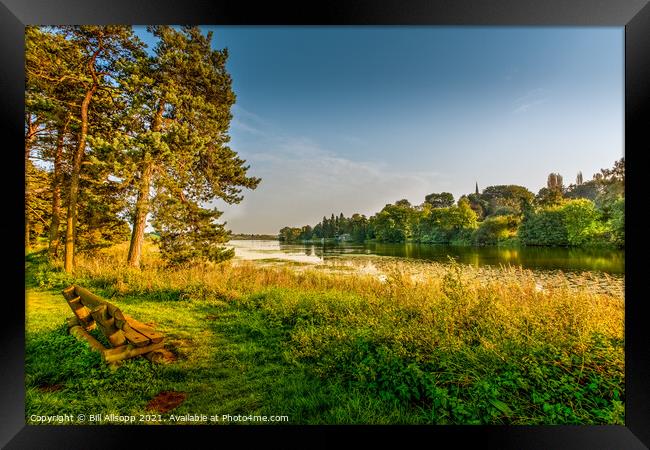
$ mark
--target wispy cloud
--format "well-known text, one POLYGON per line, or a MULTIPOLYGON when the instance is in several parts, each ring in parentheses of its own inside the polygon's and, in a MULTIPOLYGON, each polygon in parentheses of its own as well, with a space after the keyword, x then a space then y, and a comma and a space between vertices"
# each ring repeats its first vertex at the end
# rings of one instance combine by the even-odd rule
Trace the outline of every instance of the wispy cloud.
POLYGON ((368 143, 365 140, 360 138, 356 136, 346 135, 340 135, 339 138, 343 141, 350 144, 360 146, 364 146, 368 143))
POLYGON ((234 105, 232 109, 233 117, 231 124, 233 128, 248 133, 260 136, 269 134, 269 129, 272 128, 272 124, 268 121, 260 116, 238 105, 234 105))
POLYGON ((516 113, 523 113, 529 110, 533 107, 547 102, 547 99, 537 99, 539 100, 534 100, 520 105, 516 108, 515 108, 513 112, 516 113))
POLYGON ((266 137, 263 151, 247 151, 246 158, 251 165, 251 174, 263 178, 260 186, 254 191, 246 191, 244 200, 240 205, 228 206, 218 202, 217 206, 225 211, 223 218, 231 229, 237 232, 275 232, 284 226, 314 225, 325 215, 343 213, 348 216, 356 212, 369 215, 378 211, 386 204, 406 197, 413 203, 421 203, 427 193, 441 189, 450 182, 443 174, 432 171, 401 171, 382 162, 351 159, 323 147, 312 139, 300 136, 288 136, 278 133, 266 137))
POLYGON ((548 101, 548 90, 541 88, 537 88, 528 92, 514 101, 515 108, 512 112, 516 114, 524 113, 528 111, 532 108, 548 101))
POLYGON ((235 117, 234 116, 231 122, 231 126, 236 129, 241 130, 245 132, 257 135, 263 135, 264 131, 258 128, 235 117))

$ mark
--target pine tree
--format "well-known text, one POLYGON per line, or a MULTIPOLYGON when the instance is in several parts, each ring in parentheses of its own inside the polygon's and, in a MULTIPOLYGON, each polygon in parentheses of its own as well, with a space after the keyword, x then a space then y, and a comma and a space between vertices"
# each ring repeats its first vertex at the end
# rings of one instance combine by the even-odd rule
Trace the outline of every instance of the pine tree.
POLYGON ((34 165, 31 161, 27 161, 26 170, 26 177, 27 185, 25 202, 27 223, 29 227, 27 237, 28 235, 30 240, 29 244, 31 245, 31 241, 46 234, 49 226, 47 219, 51 193, 49 187, 50 180, 48 173, 44 170, 34 165))
POLYGON ((261 180, 247 175, 248 167, 228 145, 229 137, 227 133, 232 115, 230 111, 235 100, 230 77, 226 70, 227 50, 211 50, 212 34, 202 35, 198 27, 184 27, 179 31, 169 27, 151 27, 151 31, 159 38, 154 65, 157 69, 153 87, 155 104, 150 136, 154 139, 154 146, 144 146, 138 166, 141 176, 128 264, 137 265, 142 240, 141 235, 149 208, 149 184, 155 187, 153 226, 159 232, 162 252, 170 261, 179 262, 194 258, 218 261, 231 257, 233 253, 220 247, 229 237, 223 225, 216 223, 222 212, 200 206, 218 198, 231 205, 242 200, 241 189, 255 189, 261 180), (170 211, 175 211, 175 217, 170 216, 170 211), (178 221, 181 216, 186 222, 178 221))
POLYGON ((45 178, 51 186, 50 214, 32 214, 36 191, 26 185, 26 248, 31 243, 30 233, 42 235, 44 223, 49 222, 50 254, 56 256, 61 205, 67 203, 64 269, 71 272, 75 252, 109 244, 129 234, 125 219, 130 215, 134 224, 129 255, 129 263, 138 265, 147 216, 151 214, 161 233, 162 252, 171 261, 178 262, 198 257, 219 261, 232 255, 219 246, 229 236, 223 225, 215 223, 222 213, 202 206, 217 198, 231 204, 240 202, 242 188, 254 189, 261 180, 246 175, 248 167, 227 144, 232 105, 236 99, 225 66, 227 50, 211 50, 211 34, 204 36, 197 27, 155 27, 149 28, 160 40, 153 57, 148 57, 129 26, 66 26, 26 29, 26 89, 25 160, 28 173, 36 173, 29 159, 34 155, 53 164, 52 173, 38 172, 40 185, 45 178))
POLYGON ((199 207, 195 202, 185 201, 177 201, 174 195, 159 195, 155 199, 156 214, 152 225, 160 235, 160 250, 164 259, 173 264, 180 264, 199 259, 218 262, 234 257, 234 250, 222 248, 219 244, 227 241, 230 234, 223 225, 215 223, 222 213, 216 210, 210 210, 199 207))
POLYGON ((131 27, 121 26, 66 26, 60 28, 68 40, 80 49, 84 64, 80 67, 78 72, 71 77, 77 85, 81 87, 83 94, 78 115, 79 129, 76 141, 77 145, 72 156, 66 224, 64 267, 67 273, 73 271, 73 261, 75 250, 75 233, 79 215, 78 206, 81 172, 86 149, 90 122, 89 117, 91 103, 98 92, 104 89, 110 90, 112 86, 109 77, 119 78, 119 72, 123 61, 132 57, 132 53, 139 49, 139 41, 133 34, 131 27))
POLYGON ((38 27, 28 26, 25 31, 25 60, 26 154, 26 160, 32 156, 52 163, 53 176, 51 178, 51 210, 49 214, 49 257, 57 256, 59 229, 61 221, 62 187, 65 163, 67 158, 64 151, 66 146, 70 141, 70 134, 76 124, 72 119, 79 109, 78 99, 82 96, 79 69, 84 63, 81 46, 66 37, 60 28, 43 29, 38 27))

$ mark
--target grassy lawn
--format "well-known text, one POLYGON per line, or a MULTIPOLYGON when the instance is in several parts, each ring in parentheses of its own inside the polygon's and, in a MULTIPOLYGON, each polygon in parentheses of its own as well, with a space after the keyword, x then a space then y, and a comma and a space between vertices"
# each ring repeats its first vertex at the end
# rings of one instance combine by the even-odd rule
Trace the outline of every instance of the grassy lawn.
POLYGON ((111 249, 98 256, 79 260, 74 277, 67 276, 37 253, 27 256, 26 355, 26 422, 38 423, 31 415, 90 414, 138 415, 143 414, 179 415, 190 414, 218 415, 219 423, 250 423, 236 419, 237 415, 288 416, 288 424, 382 423, 473 424, 622 424, 624 420, 623 297, 569 289, 558 280, 555 288, 539 290, 527 272, 505 270, 494 284, 473 279, 471 267, 434 265, 417 266, 389 263, 387 280, 350 271, 336 272, 235 262, 215 266, 165 267, 156 257, 155 248, 149 244, 142 271, 123 266, 124 247, 111 249), (113 372, 84 343, 67 334, 64 319, 72 315, 59 290, 72 282, 87 287, 142 322, 151 323, 166 336, 167 348, 177 356, 173 363, 156 365, 140 357, 125 362, 113 372), (155 396, 170 391, 183 401, 172 410, 163 412, 155 396), (232 420, 222 420, 223 415, 235 416, 232 420))
POLYGON ((289 415, 293 422, 328 421, 318 411, 331 409, 321 382, 285 362, 282 357, 282 337, 279 330, 266 327, 262 315, 249 313, 226 306, 206 306, 166 302, 140 301, 127 297, 113 303, 146 322, 154 322, 157 328, 165 333, 169 349, 178 356, 172 364, 154 365, 141 357, 127 361, 115 372, 109 370, 87 346, 67 334, 62 321, 71 314, 60 293, 32 288, 27 291, 27 415, 86 414, 97 413, 123 415, 156 414, 155 410, 147 410, 148 402, 162 391, 174 391, 186 394, 186 400, 172 412, 177 415, 190 414, 243 415, 289 415))

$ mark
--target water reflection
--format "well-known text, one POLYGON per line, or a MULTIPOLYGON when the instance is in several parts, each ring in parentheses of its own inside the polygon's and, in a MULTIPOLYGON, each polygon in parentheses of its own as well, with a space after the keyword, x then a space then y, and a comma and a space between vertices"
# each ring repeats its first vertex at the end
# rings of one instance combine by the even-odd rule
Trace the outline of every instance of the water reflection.
POLYGON ((309 244, 286 244, 275 241, 232 241, 228 244, 235 248, 236 256, 243 259, 280 259, 314 263, 320 263, 331 257, 362 255, 387 256, 445 262, 451 257, 459 262, 476 266, 489 265, 512 265, 532 269, 559 269, 565 271, 600 271, 615 274, 624 274, 624 250, 529 247, 508 248, 410 244, 392 244, 380 243, 358 244, 347 243, 319 245, 309 244))

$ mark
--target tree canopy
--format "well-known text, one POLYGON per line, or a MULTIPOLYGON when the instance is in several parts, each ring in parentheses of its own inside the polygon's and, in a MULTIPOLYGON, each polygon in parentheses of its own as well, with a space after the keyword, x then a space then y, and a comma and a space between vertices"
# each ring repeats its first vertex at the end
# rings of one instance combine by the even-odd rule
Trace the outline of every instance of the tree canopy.
POLYGON ((261 179, 247 175, 249 167, 228 145, 232 106, 236 98, 226 66, 228 50, 213 50, 212 33, 203 34, 196 26, 175 27, 157 26, 147 28, 157 41, 151 54, 146 54, 146 47, 129 26, 26 27, 26 83, 25 152, 26 164, 33 159, 40 161, 41 179, 51 185, 51 197, 41 196, 39 205, 49 202, 52 206, 40 222, 49 224, 42 230, 35 225, 35 214, 28 211, 36 205, 35 195, 42 192, 35 181, 28 183, 26 194, 26 247, 39 235, 48 232, 52 258, 61 236, 58 228, 64 224, 65 269, 72 271, 74 252, 100 246, 130 236, 129 264, 138 266, 148 219, 159 237, 162 255, 173 264, 199 258, 220 261, 233 255, 222 246, 230 234, 218 220, 222 213, 209 206, 216 198, 233 205, 242 201, 242 189, 255 189, 261 179))

